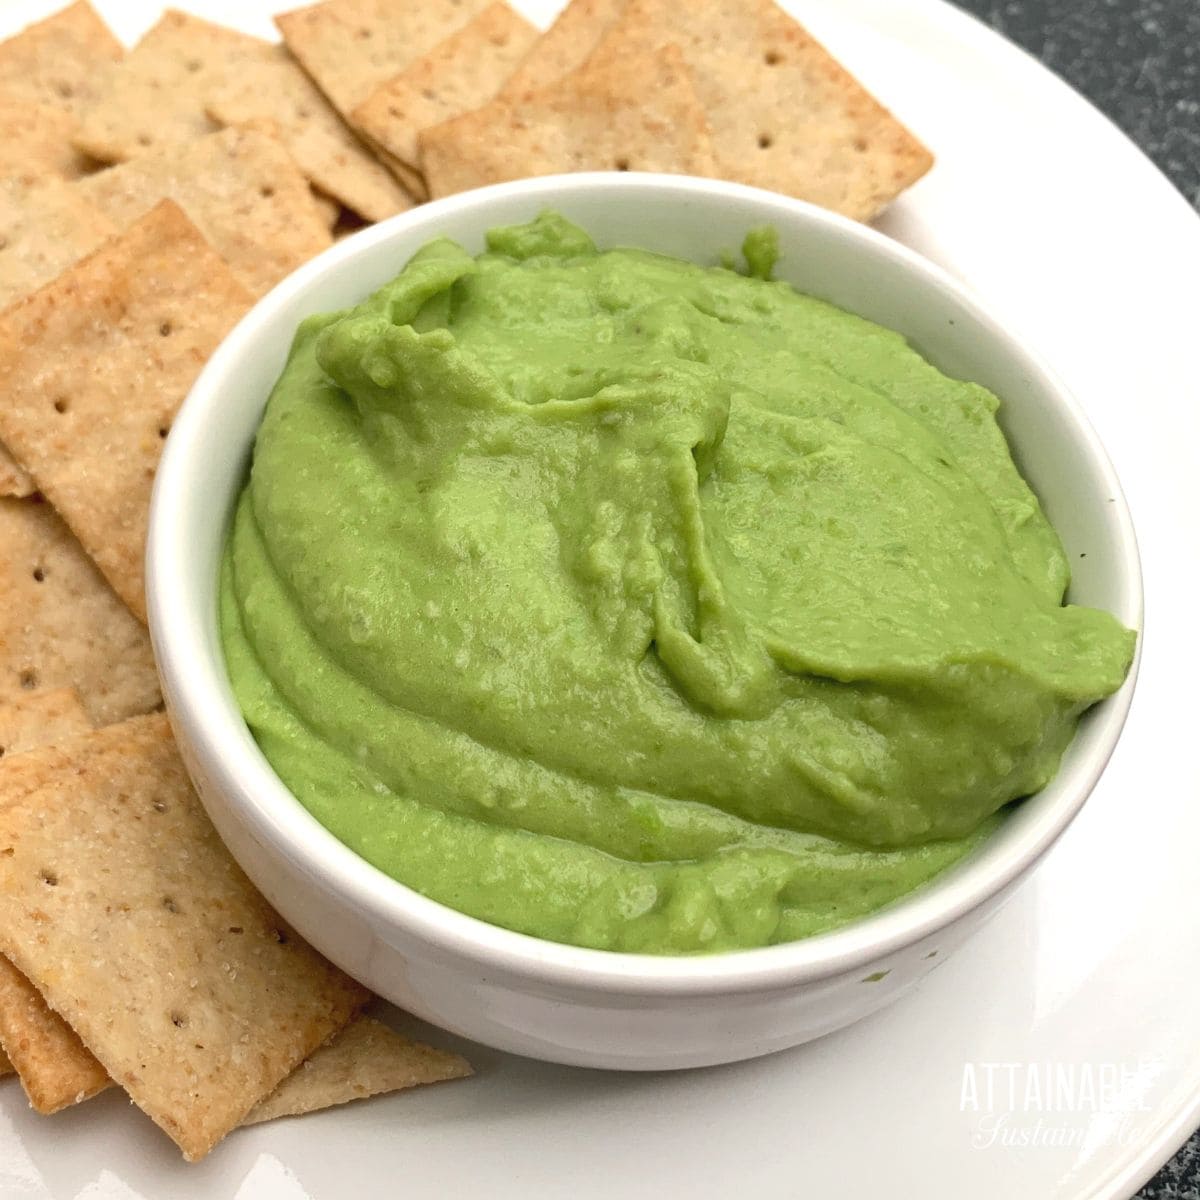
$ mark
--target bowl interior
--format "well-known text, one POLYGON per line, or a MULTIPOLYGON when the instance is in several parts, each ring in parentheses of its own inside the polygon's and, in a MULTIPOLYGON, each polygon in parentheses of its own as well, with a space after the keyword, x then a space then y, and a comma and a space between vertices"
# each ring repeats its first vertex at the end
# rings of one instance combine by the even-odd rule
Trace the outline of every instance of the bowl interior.
POLYGON ((426 900, 374 870, 323 830, 284 788, 250 738, 229 690, 216 625, 216 583, 221 550, 261 413, 301 318, 352 304, 395 275, 415 250, 435 236, 449 236, 476 253, 489 226, 526 221, 550 205, 587 229, 601 246, 632 245, 709 264, 738 247, 748 228, 770 222, 780 234, 779 279, 901 333, 944 373, 981 383, 1001 396, 1001 420, 1017 461, 1063 540, 1074 573, 1069 599, 1109 610, 1130 627, 1141 628, 1141 589, 1136 547, 1128 512, 1108 459, 1078 407, 1034 357, 1012 339, 945 274, 880 234, 797 201, 732 184, 663 175, 572 175, 504 185, 430 204, 369 229, 331 249, 281 284, 241 321, 204 370, 176 420, 160 466, 152 507, 147 576, 151 631, 169 704, 263 836, 285 841, 294 860, 312 864, 385 920, 415 921, 469 955, 527 958, 540 970, 592 971, 603 977, 651 978, 680 985, 721 976, 789 976, 850 965, 924 935, 987 898, 1026 869, 1069 822, 1102 770, 1123 722, 1134 680, 1087 714, 1054 782, 1020 806, 982 849, 911 897, 841 930, 792 944, 702 959, 663 959, 562 947, 495 928, 426 900))

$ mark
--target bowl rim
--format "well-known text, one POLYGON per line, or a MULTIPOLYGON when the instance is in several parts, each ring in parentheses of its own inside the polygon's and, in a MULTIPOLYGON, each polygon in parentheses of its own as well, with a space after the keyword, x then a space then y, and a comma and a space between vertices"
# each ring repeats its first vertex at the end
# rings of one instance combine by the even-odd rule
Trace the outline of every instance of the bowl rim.
POLYGON ((1114 749, 1129 710, 1141 656, 1143 599, 1141 568, 1131 515, 1114 468, 1078 401, 1027 343, 1011 334, 966 287, 941 268, 881 232, 806 202, 737 183, 677 175, 597 172, 526 179, 461 193, 414 208, 342 240, 289 276, 258 302, 229 333, 198 376, 171 429, 154 483, 147 540, 146 591, 151 639, 173 726, 256 839, 270 844, 297 873, 378 924, 389 926, 483 968, 550 985, 643 995, 697 996, 780 989, 849 972, 932 936, 997 896, 1027 872, 1070 824, 1094 787, 1114 749), (1025 818, 996 853, 975 852, 919 889, 844 927, 793 942, 708 955, 670 956, 605 951, 549 941, 487 923, 428 898, 372 866, 320 824, 279 779, 250 734, 230 690, 222 656, 207 654, 205 629, 215 629, 215 611, 206 612, 186 584, 188 548, 176 532, 196 495, 188 481, 192 447, 222 386, 275 315, 348 260, 421 228, 431 238, 439 220, 514 197, 550 203, 569 194, 629 192, 643 192, 647 203, 703 196, 750 202, 765 211, 763 219, 814 224, 859 243, 868 255, 881 255, 947 293, 1033 375, 1067 415, 1074 437, 1113 496, 1113 535, 1129 606, 1121 618, 1139 632, 1134 660, 1122 689, 1104 700, 1094 747, 1055 802, 1032 811, 1029 800, 1010 819, 1025 818))

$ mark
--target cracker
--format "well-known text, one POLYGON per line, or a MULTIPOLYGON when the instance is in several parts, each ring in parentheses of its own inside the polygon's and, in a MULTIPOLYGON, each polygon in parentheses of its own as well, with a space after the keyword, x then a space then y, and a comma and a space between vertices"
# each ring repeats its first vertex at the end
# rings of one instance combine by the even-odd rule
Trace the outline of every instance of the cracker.
POLYGON ((12 179, 0 184, 0 310, 52 279, 117 232, 117 226, 82 196, 78 189, 62 180, 46 177, 33 181, 12 179))
MULTIPOLYGON (((400 0, 327 0, 323 3, 278 15, 275 20, 286 45, 345 119, 383 84, 392 79, 487 6, 490 0, 426 0, 422 3, 405 3, 400 0)), ((418 200, 426 197, 422 177, 404 162, 383 151, 380 155, 400 181, 418 200)))
POLYGON ((76 118, 64 110, 0 93, 0 130, 4 131, 0 144, 0 181, 19 180, 33 182, 46 177, 76 178, 90 170, 90 163, 71 143, 78 124, 76 118))
POLYGON ((617 65, 629 56, 670 43, 679 45, 710 123, 719 176, 796 196, 861 220, 868 220, 931 167, 931 153, 796 22, 769 0, 718 0, 690 9, 684 22, 673 0, 631 0, 589 60, 589 66, 617 65))
POLYGON ((75 688, 91 721, 99 726, 151 710, 162 701, 147 631, 120 600, 50 505, 40 500, 0 499, 0 701, 10 704, 32 699, 40 689, 75 688))
POLYGON ((0 758, 91 729, 92 723, 74 687, 61 687, 35 692, 0 704, 0 758))
POLYGON ((49 1115, 86 1100, 111 1086, 112 1081, 105 1070, 86 1048, 72 1028, 47 1005, 41 994, 18 969, 0 954, 0 1040, 18 1074, 31 1106, 39 1113, 49 1115))
POLYGON ((418 133, 423 129, 478 108, 492 98, 539 35, 535 27, 503 3, 494 3, 374 92, 351 116, 355 124, 377 145, 415 169, 419 169, 418 133))
POLYGON ((422 161, 431 192, 435 197, 510 179, 562 172, 614 169, 714 174, 711 143, 705 118, 676 47, 668 46, 657 51, 598 68, 578 71, 551 85, 512 100, 498 100, 485 107, 424 131, 420 136, 422 161))
POLYGON ((49 105, 75 113, 83 112, 96 99, 97 87, 112 64, 123 56, 123 47, 88 3, 80 1, 31 26, 0 44, 0 89, 15 98, 49 105))
POLYGON ((413 200, 392 174, 373 157, 283 46, 267 46, 261 57, 241 71, 228 73, 208 88, 206 106, 209 115, 223 125, 244 126, 250 121, 272 121, 275 134, 311 184, 368 220, 377 221, 412 207, 413 200))
POLYGON ((218 127, 205 113, 207 95, 227 77, 255 69, 274 48, 268 42, 176 10, 168 10, 119 64, 108 72, 98 89, 99 95, 83 115, 76 144, 104 162, 123 162, 153 149, 184 142, 215 132, 218 127))
POLYGON ((411 1041, 373 1018, 359 1017, 312 1055, 249 1113, 242 1125, 250 1125, 287 1116, 296 1116, 371 1096, 468 1076, 473 1072, 462 1056, 411 1041))
POLYGON ((551 27, 539 38, 506 82, 501 94, 514 95, 548 85, 580 67, 624 9, 626 0, 571 0, 551 27))
MULTIPOLYGON (((252 300, 231 271, 175 203, 166 200, 121 235, 0 317, 0 436, 69 525, 124 602, 144 621, 143 556, 150 493, 161 447, 177 409, 203 364, 252 300)), ((306 212, 316 221, 304 184, 306 212)))
POLYGON ((255 296, 263 294, 294 269, 332 244, 329 232, 313 204, 309 186, 283 147, 274 139, 257 132, 230 129, 180 145, 164 147, 80 181, 81 194, 117 222, 126 221, 164 199, 175 200, 255 296))
POLYGON ((36 985, 130 1097, 176 1141, 189 1161, 202 1157, 293 1069, 350 1019, 367 994, 285 927, 229 856, 192 790, 163 716, 153 715, 112 726, 54 746, 29 751, 5 763, 25 795, 0 807, 0 948, 36 985))

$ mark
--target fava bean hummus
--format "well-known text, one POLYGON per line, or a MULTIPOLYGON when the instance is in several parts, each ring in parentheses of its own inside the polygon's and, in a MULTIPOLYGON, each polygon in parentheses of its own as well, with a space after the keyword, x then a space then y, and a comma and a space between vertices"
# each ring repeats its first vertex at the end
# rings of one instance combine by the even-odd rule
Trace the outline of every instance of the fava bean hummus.
POLYGON ((479 918, 547 939, 617 950, 680 954, 765 945, 830 929, 901 896, 954 862, 993 826, 999 808, 1051 779, 1082 711, 1123 682, 1135 637, 1104 612, 1062 604, 1069 571, 1057 538, 1011 460, 989 391, 942 376, 895 334, 770 280, 771 238, 758 233, 747 246, 755 278, 629 249, 599 253, 584 231, 549 213, 528 225, 492 230, 478 259, 446 239, 427 244, 393 281, 356 308, 305 320, 266 411, 222 571, 222 630, 234 689, 256 738, 282 778, 320 822, 376 866, 428 896, 479 918))

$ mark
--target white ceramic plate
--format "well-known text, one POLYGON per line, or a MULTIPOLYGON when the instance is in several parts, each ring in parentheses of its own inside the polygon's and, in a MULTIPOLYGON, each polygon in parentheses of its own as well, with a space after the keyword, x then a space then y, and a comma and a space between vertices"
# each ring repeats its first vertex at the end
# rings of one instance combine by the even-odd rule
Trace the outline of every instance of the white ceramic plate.
MULTIPOLYGON (((1200 773, 1192 677, 1200 666, 1195 597, 1200 523, 1200 376, 1195 367, 1200 330, 1200 219, 1116 129, 1033 60, 939 0, 792 0, 795 11, 933 146, 939 166, 885 217, 883 228, 964 278, 1048 359, 1080 397, 1114 458, 1137 522, 1144 559, 1148 628, 1140 683, 1127 729, 1105 778, 1065 838, 999 917, 913 994, 851 1030, 765 1060, 670 1076, 627 1076, 551 1067, 469 1047, 478 1078, 234 1134, 204 1164, 186 1168, 169 1141, 112 1092, 49 1121, 30 1114, 15 1083, 0 1086, 0 1196, 83 1199, 339 1200, 343 1197, 656 1198, 669 1195, 870 1198, 883 1194, 923 1200, 1078 1200, 1130 1196, 1200 1122, 1200 887, 1200 773)), ((203 15, 268 35, 270 4, 258 0, 192 0, 203 15)), ((132 40, 157 17, 158 4, 99 0, 119 34, 132 40)), ((58 6, 58 0, 0 0, 0 35, 58 6)), ((550 17, 552 3, 520 5, 538 20, 550 17)))

